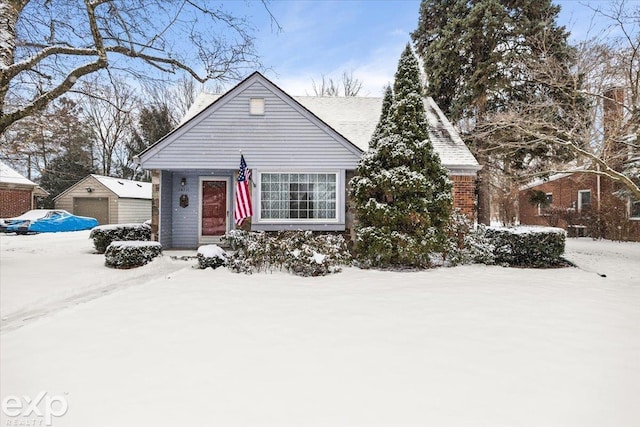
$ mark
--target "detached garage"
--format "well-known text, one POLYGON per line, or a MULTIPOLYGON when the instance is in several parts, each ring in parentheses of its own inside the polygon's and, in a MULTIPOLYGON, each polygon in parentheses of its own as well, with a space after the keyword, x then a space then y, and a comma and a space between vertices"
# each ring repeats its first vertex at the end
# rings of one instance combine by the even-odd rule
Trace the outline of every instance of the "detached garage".
POLYGON ((63 209, 76 215, 87 216, 96 218, 100 224, 139 223, 151 219, 151 183, 135 181, 92 174, 83 179, 66 190, 54 199, 56 209, 63 209))

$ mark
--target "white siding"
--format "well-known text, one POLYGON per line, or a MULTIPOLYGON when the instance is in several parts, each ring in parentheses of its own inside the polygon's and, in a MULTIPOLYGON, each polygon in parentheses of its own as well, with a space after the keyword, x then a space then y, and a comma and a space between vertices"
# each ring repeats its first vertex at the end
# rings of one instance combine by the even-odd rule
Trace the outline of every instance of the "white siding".
POLYGON ((74 198, 107 198, 109 201, 108 206, 109 212, 104 215, 109 218, 109 224, 118 223, 118 199, 116 195, 92 176, 88 176, 60 194, 55 200, 54 205, 56 209, 62 209, 74 214, 74 198), (91 192, 87 192, 87 188, 91 188, 91 192))
POLYGON ((151 219, 151 200, 139 199, 126 199, 122 198, 118 200, 118 223, 141 223, 151 219))
POLYGON ((313 170, 324 169, 355 169, 362 153, 302 107, 258 76, 248 80, 170 135, 141 156, 142 165, 146 169, 238 169, 241 150, 244 155, 249 168, 263 169, 282 168, 313 170), (265 98, 265 115, 250 115, 249 107, 251 98, 265 98))

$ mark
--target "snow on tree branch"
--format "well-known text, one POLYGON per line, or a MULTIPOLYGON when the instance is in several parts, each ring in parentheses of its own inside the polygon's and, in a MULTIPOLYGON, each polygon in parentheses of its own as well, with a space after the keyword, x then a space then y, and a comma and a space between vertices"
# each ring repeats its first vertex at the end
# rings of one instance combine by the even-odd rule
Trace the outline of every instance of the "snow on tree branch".
MULTIPOLYGON (((150 80, 168 74, 186 74, 198 81, 235 79, 241 77, 247 69, 254 69, 260 65, 254 49, 253 27, 246 18, 229 13, 219 3, 206 0, 63 0, 53 2, 46 0, 19 0, 0 3, 0 87, 0 134, 18 120, 45 109, 48 103, 69 91, 83 77, 108 70, 150 80)), ((273 24, 280 28, 268 9, 265 2, 260 5, 267 11, 273 24)))

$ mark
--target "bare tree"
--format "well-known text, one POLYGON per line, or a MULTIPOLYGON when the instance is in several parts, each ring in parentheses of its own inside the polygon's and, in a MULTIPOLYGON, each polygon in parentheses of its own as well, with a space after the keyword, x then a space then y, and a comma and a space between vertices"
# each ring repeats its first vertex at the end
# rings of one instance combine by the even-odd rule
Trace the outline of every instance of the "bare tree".
POLYGON ((0 157, 3 161, 24 172, 28 178, 37 181, 50 162, 62 152, 60 141, 52 136, 56 134, 55 129, 56 123, 61 117, 59 105, 57 100, 48 106, 46 110, 21 120, 0 136, 0 157))
POLYGON ((98 81, 94 81, 86 91, 91 92, 96 96, 84 98, 84 109, 88 122, 95 137, 95 142, 93 152, 94 166, 104 175, 108 176, 119 175, 119 171, 114 170, 127 159, 126 142, 131 139, 135 131, 132 119, 135 115, 135 110, 138 104, 138 99, 133 89, 123 81, 114 78, 108 85, 100 85, 98 81))
MULTIPOLYGON (((200 84, 188 76, 185 76, 176 82, 164 82, 164 84, 155 84, 155 82, 143 86, 142 97, 147 105, 160 106, 164 106, 170 114, 170 118, 174 123, 178 123, 192 105, 199 94, 208 90, 204 84, 200 84)), ((209 91, 213 93, 219 93, 214 91, 209 91)))
POLYGON ((347 97, 358 96, 362 88, 363 82, 354 77, 352 70, 351 72, 344 71, 339 82, 329 77, 329 78, 324 75, 321 76, 321 81, 317 83, 313 78, 312 80, 312 89, 315 96, 343 96, 347 97))
MULTIPOLYGON (((518 70, 539 88, 531 100, 511 103, 509 108, 489 114, 483 122, 473 122, 472 141, 494 141, 492 145, 477 144, 479 153, 491 160, 484 166, 491 170, 491 190, 495 211, 501 213, 501 220, 508 222, 513 219, 513 208, 520 184, 530 181, 533 177, 544 177, 556 173, 578 173, 604 176, 617 183, 621 196, 640 200, 640 148, 638 141, 640 118, 640 5, 620 1, 609 4, 607 10, 594 10, 599 19, 607 19, 611 25, 607 32, 576 46, 576 63, 568 74, 565 69, 566 65, 549 56, 546 61, 523 61, 518 64, 518 70)), ((538 47, 543 53, 548 40, 540 38, 538 47)))
MULTIPOLYGON (((5 0, 0 3, 0 134, 17 121, 44 110, 51 101, 77 88, 76 83, 90 75, 109 70, 113 73, 122 72, 141 78, 148 78, 169 73, 185 73, 198 81, 235 79, 242 76, 248 68, 253 69, 258 65, 250 23, 247 19, 230 14, 222 6, 206 0, 61 0, 53 2, 49 0, 5 0)), ((278 25, 262 0, 262 4, 271 17, 272 24, 278 25)))
MULTIPOLYGON (((558 104, 542 93, 537 102, 514 104, 514 108, 494 114, 490 119, 476 128, 475 138, 497 138, 505 156, 517 156, 524 150, 537 152, 539 156, 522 158, 526 165, 520 178, 525 179, 562 172, 602 175, 618 183, 627 193, 640 201, 640 146, 637 141, 640 128, 640 5, 633 9, 625 6, 624 2, 611 3, 609 11, 596 10, 596 14, 609 20, 618 37, 597 38, 581 43, 578 47, 578 60, 573 75, 574 82, 572 90, 566 91, 564 104, 558 104), (560 154, 571 154, 573 161, 554 161, 560 154)), ((550 90, 572 87, 558 82, 560 64, 550 60, 544 64, 534 63, 523 63, 521 67, 550 90)))

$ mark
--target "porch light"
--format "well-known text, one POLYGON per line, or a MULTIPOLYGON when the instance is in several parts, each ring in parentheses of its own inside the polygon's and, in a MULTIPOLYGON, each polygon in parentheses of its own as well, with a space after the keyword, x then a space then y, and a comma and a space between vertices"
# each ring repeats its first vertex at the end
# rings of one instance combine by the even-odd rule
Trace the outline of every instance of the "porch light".
POLYGON ((93 192, 93 188, 91 187, 87 187, 85 188, 88 193, 89 193, 93 192))
POLYGON ((180 183, 181 187, 184 187, 186 184, 186 178, 184 177, 183 176, 180 183))

